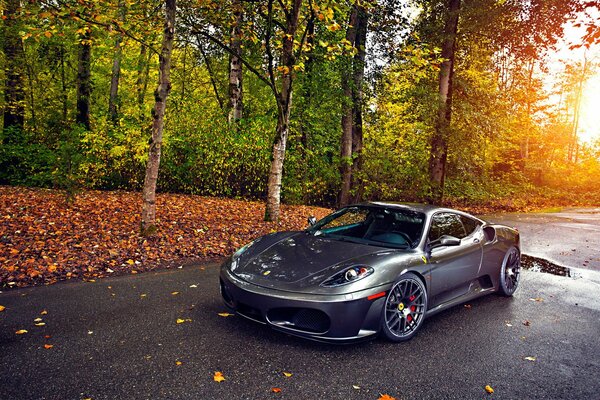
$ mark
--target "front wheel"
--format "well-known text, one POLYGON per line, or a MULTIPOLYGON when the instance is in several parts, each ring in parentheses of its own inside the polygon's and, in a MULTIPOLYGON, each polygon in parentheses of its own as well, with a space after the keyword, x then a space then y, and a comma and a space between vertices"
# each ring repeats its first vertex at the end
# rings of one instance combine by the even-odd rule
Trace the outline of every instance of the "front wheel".
POLYGON ((424 283, 415 275, 411 273, 407 273, 399 278, 397 282, 393 285, 386 298, 382 315, 382 330, 387 339, 396 342, 406 341, 412 338, 421 326, 423 322, 427 308, 427 292, 424 283))
POLYGON ((500 272, 499 292, 505 296, 512 296, 517 289, 520 279, 521 271, 520 252, 516 247, 512 247, 506 254, 501 267, 500 272))

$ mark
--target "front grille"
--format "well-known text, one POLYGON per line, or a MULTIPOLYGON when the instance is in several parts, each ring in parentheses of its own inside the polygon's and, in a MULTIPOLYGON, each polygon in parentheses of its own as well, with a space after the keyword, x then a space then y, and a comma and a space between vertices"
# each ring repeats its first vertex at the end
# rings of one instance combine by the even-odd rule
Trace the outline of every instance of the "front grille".
POLYGON ((273 324, 282 327, 284 327, 306 332, 322 334, 328 332, 330 325, 330 319, 327 314, 319 310, 307 308, 279 308, 270 310, 267 315, 267 319, 273 324))

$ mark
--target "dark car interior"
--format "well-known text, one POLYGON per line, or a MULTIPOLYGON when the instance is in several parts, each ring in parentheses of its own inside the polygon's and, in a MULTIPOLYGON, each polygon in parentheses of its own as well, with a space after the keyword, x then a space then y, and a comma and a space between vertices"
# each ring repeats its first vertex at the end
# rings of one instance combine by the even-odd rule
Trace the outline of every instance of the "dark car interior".
POLYGON ((388 209, 380 209, 374 208, 365 213, 360 220, 351 223, 334 226, 329 226, 326 223, 322 228, 323 233, 361 239, 367 242, 374 242, 402 247, 414 247, 418 242, 422 233, 424 221, 424 216, 417 213, 409 213, 401 211, 391 211, 388 209))

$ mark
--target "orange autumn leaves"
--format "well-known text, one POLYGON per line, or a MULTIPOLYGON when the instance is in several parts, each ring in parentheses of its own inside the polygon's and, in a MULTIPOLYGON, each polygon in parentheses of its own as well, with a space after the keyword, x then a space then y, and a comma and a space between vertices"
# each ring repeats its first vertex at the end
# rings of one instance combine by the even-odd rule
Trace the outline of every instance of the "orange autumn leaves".
POLYGON ((282 217, 279 225, 264 221, 264 203, 226 199, 217 199, 191 195, 161 194, 157 195, 159 228, 155 236, 146 239, 139 235, 139 212, 141 208, 140 193, 88 191, 80 192, 72 203, 67 203, 64 194, 56 190, 17 188, 0 186, 0 286, 22 287, 37 284, 50 284, 57 281, 76 278, 90 280, 116 273, 135 273, 160 267, 179 266, 184 261, 223 257, 255 238, 273 231, 304 229, 307 215, 324 216, 330 211, 322 208, 299 206, 282 206, 282 217))

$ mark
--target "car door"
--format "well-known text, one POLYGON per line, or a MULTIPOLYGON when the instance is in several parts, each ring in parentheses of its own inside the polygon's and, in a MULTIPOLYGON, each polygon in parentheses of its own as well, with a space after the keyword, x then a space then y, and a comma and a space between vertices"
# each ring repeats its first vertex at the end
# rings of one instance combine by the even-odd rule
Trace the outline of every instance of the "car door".
POLYGON ((463 215, 448 212, 444 212, 433 215, 428 236, 428 243, 433 243, 443 235, 449 235, 462 240, 458 246, 446 246, 436 247, 430 250, 429 261, 432 267, 431 274, 431 296, 432 302, 430 308, 450 301, 467 293, 471 283, 478 275, 482 259, 482 248, 479 225, 476 220, 468 219, 463 225, 463 215))

